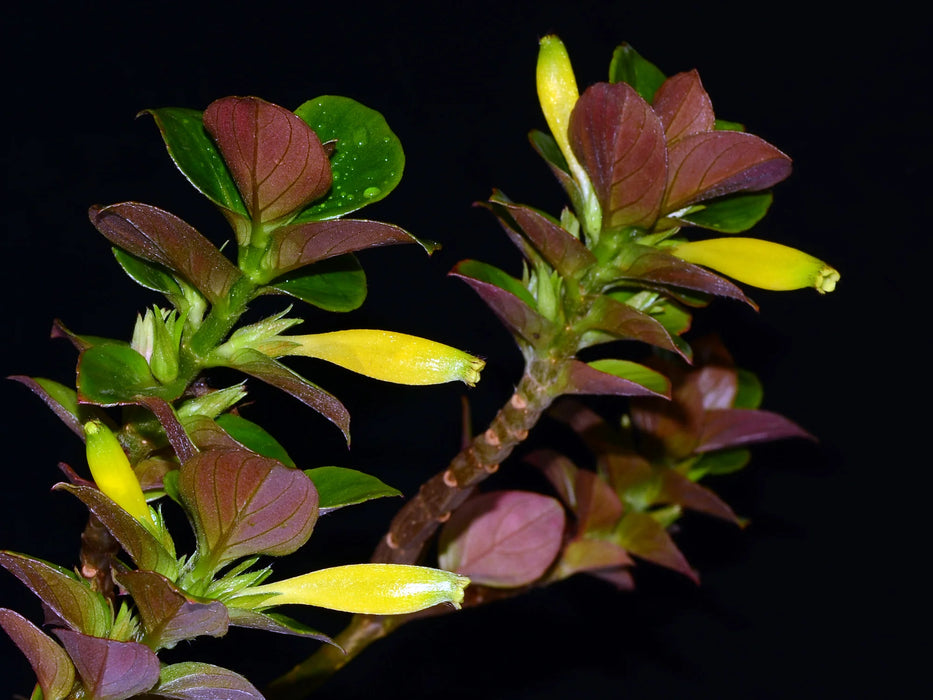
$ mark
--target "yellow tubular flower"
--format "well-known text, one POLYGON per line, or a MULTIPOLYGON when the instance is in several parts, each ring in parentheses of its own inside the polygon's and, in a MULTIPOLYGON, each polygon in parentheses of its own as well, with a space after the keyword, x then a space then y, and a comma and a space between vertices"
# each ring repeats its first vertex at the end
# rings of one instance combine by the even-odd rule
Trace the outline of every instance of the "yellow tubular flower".
POLYGON ((668 252, 688 262, 711 268, 744 283, 764 289, 782 291, 812 287, 822 294, 833 291, 840 277, 838 271, 817 258, 796 249, 772 242, 749 238, 736 237, 713 239, 684 243, 671 248, 668 252))
POLYGON ((118 505, 146 527, 152 527, 154 523, 138 480, 132 469, 128 459, 115 435, 101 421, 93 420, 84 425, 86 440, 86 454, 92 477, 100 490, 118 505))
POLYGON ((319 358, 372 378, 395 383, 413 385, 439 384, 459 380, 470 386, 475 385, 485 364, 483 360, 453 347, 418 337, 399 333, 377 330, 356 329, 309 335, 280 336, 278 340, 287 340, 292 344, 286 347, 280 343, 275 346, 276 353, 319 358))
POLYGON ((579 98, 579 92, 567 50, 561 40, 552 34, 541 39, 536 70, 537 93, 546 121, 559 148, 567 162, 570 171, 580 190, 584 208, 582 214, 587 232, 592 236, 597 236, 601 228, 601 215, 600 206, 588 175, 575 156, 570 146, 568 132, 571 113, 579 98))
POLYGON ((273 595, 262 603, 263 607, 288 604, 301 604, 360 614, 387 615, 412 613, 442 603, 449 603, 458 608, 463 601, 465 588, 470 582, 468 578, 448 571, 418 566, 394 564, 358 564, 334 567, 313 572, 275 583, 243 589, 242 594, 250 597, 267 594, 273 595))

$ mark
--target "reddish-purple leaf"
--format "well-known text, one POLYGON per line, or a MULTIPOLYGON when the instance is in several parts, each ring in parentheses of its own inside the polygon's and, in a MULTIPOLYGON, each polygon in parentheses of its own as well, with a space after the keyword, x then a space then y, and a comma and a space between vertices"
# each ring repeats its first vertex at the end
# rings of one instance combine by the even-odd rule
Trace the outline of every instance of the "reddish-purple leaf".
POLYGON ((553 562, 561 546, 565 521, 564 511, 558 500, 535 493, 516 491, 484 493, 469 500, 457 510, 442 530, 440 565, 445 568, 468 576, 476 583, 494 587, 516 587, 526 585, 541 577, 553 562))
POLYGON ((127 589, 135 602, 146 633, 143 643, 154 648, 171 648, 179 641, 203 635, 218 637, 225 635, 228 628, 228 617, 226 607, 219 601, 201 602, 189 597, 168 579, 154 571, 138 570, 120 573, 117 577, 118 582, 127 589))
POLYGON ((652 436, 655 448, 663 448, 661 454, 651 454, 652 457, 668 456, 677 459, 683 459, 692 454, 697 444, 703 419, 702 407, 700 403, 701 398, 697 393, 686 396, 682 392, 675 395, 674 401, 663 401, 652 398, 633 400, 630 409, 630 414, 633 423, 640 433, 652 436))
POLYGON ((728 504, 723 501, 712 491, 694 482, 677 472, 670 469, 662 469, 660 489, 654 503, 663 504, 674 504, 742 525, 741 521, 728 504))
POLYGON ((715 118, 711 101, 701 82, 696 69, 671 76, 660 86, 654 97, 652 106, 663 124, 668 147, 680 139, 691 134, 710 132, 715 128, 715 118))
POLYGON ((627 566, 591 571, 589 573, 596 577, 607 581, 621 591, 633 591, 635 587, 634 579, 627 566))
POLYGON ((699 577, 696 571, 691 568, 683 554, 677 547, 664 527, 647 513, 631 511, 624 517, 616 534, 618 543, 633 555, 679 572, 692 579, 695 583, 699 583, 699 577))
POLYGON ((711 410, 705 413, 698 444, 696 448, 696 452, 709 452, 721 449, 760 442, 794 437, 815 439, 812 435, 790 420, 778 414, 761 410, 728 408, 711 410))
POLYGON ((678 287, 724 297, 731 298, 744 302, 757 309, 756 305, 749 299, 739 287, 720 276, 696 265, 686 262, 667 253, 653 248, 644 247, 635 249, 634 254, 624 267, 620 269, 619 278, 636 280, 644 284, 678 287))
POLYGON ((180 462, 190 459, 196 452, 195 448, 171 405, 163 399, 152 396, 141 396, 134 402, 146 407, 156 416, 180 462))
POLYGON ((120 544, 136 565, 140 568, 159 572, 171 576, 177 572, 177 561, 149 530, 95 487, 60 483, 54 488, 69 492, 81 500, 120 544))
POLYGON ((458 272, 459 266, 449 275, 462 279, 478 294, 505 326, 514 334, 520 336, 532 346, 540 345, 552 337, 555 331, 553 324, 547 319, 531 308, 523 301, 513 294, 491 283, 458 272))
POLYGON ((550 416, 564 423, 577 433, 590 450, 596 454, 610 450, 617 440, 617 431, 613 430, 601 416, 591 409, 578 401, 570 398, 563 398, 555 403, 549 411, 550 416))
POLYGON ((67 400, 61 395, 53 396, 52 391, 66 390, 74 396, 74 390, 66 388, 56 382, 44 379, 37 379, 20 375, 14 375, 7 378, 22 384, 28 388, 37 396, 82 440, 84 440, 83 424, 93 416, 98 416, 102 415, 96 407, 78 404, 75 396, 73 400, 75 402, 69 406, 59 400, 66 400, 66 403, 71 403, 71 395, 67 400), (79 414, 83 414, 88 417, 83 422, 79 414), (78 414, 72 411, 77 408, 78 414))
POLYGON ((654 479, 655 472, 650 462, 639 454, 622 450, 617 451, 607 452, 599 455, 600 468, 606 473, 613 488, 617 493, 624 494, 628 491, 654 479))
POLYGON ((565 578, 577 573, 588 572, 634 566, 634 562, 624 548, 612 542, 585 538, 571 541, 564 549, 559 560, 558 571, 561 578, 565 578))
POLYGON ((322 633, 315 630, 300 622, 279 613, 253 611, 235 607, 228 608, 231 626, 256 629, 268 632, 314 639, 327 643, 342 649, 334 640, 322 633))
POLYGON ((214 101, 203 113, 203 125, 215 141, 234 179, 252 218, 262 222, 272 221, 293 213, 322 196, 330 189, 332 178, 330 163, 318 136, 304 121, 288 110, 254 97, 229 97, 214 101))
POLYGON ((576 511, 577 507, 576 480, 578 469, 569 458, 549 449, 539 449, 533 451, 526 456, 525 461, 540 469, 557 492, 564 504, 572 511, 576 511))
POLYGON ((34 671, 42 691, 44 700, 62 700, 67 697, 73 687, 75 676, 75 669, 66 652, 52 639, 29 621, 14 611, 0 608, 0 624, 12 640, 28 659, 34 671))
POLYGON ((691 204, 738 191, 757 191, 769 188, 787 177, 791 171, 791 159, 763 139, 748 133, 728 131, 714 131, 686 136, 670 147, 667 191, 662 209, 664 213, 675 211, 691 204))
POLYGON ((140 258, 163 266, 185 278, 213 304, 225 300, 232 287, 243 275, 218 249, 191 226, 173 214, 149 205, 132 202, 126 202, 105 207, 92 207, 89 212, 92 223, 114 245, 140 258))
POLYGON ((109 605, 101 594, 93 590, 85 583, 77 580, 74 574, 64 569, 24 555, 4 551, 0 553, 0 564, 27 586, 47 607, 57 620, 73 629, 101 635, 106 633, 110 627, 112 615, 109 605))
POLYGON ((509 218, 517 225, 518 229, 533 245, 546 262, 566 278, 574 278, 596 262, 595 256, 576 238, 544 214, 530 207, 513 203, 497 192, 490 200, 493 211, 497 213, 503 225, 512 228, 509 218), (501 214, 507 212, 507 217, 501 214))
POLYGON ((255 687, 239 674, 224 668, 200 662, 183 662, 162 667, 159 685, 148 693, 146 697, 167 698, 174 700, 263 700, 263 697, 255 687))
POLYGON ((310 536, 318 515, 318 495, 312 482, 303 471, 284 466, 275 460, 263 457, 247 450, 212 450, 199 453, 181 466, 178 486, 180 495, 196 531, 199 555, 208 559, 215 570, 227 562, 254 554, 283 555, 293 552, 306 542, 310 536))
POLYGON ((83 683, 87 696, 91 700, 124 700, 149 690, 158 682, 160 667, 158 659, 152 650, 138 642, 124 642, 87 635, 64 629, 57 629, 53 632, 58 636, 72 660, 83 683))
POLYGON ((600 371, 583 362, 571 359, 565 363, 563 393, 573 394, 636 396, 666 396, 666 394, 655 391, 639 383, 605 372, 600 371))
POLYGON ((617 494, 609 484, 593 472, 585 469, 579 469, 576 475, 575 491, 577 499, 577 507, 575 511, 578 521, 578 534, 593 532, 607 532, 614 528, 623 514, 624 507, 617 494))
POLYGON ((277 276, 315 262, 340 255, 378 246, 418 243, 417 239, 400 227, 375 221, 347 219, 337 219, 325 221, 296 224, 279 228, 272 234, 269 248, 264 263, 277 276))
POLYGON ((603 331, 623 340, 637 340, 683 355, 680 349, 662 324, 655 318, 628 305, 614 300, 601 294, 597 299, 587 317, 586 329, 603 331))
POLYGON ((629 226, 648 228, 655 223, 660 212, 667 176, 667 151, 662 124, 653 110, 630 85, 621 83, 599 83, 587 88, 576 104, 570 117, 569 134, 572 149, 589 175, 602 208, 603 228, 614 229, 629 226))
MULTIPOLYGON (((732 407, 738 391, 738 378, 734 368, 712 365, 708 365, 686 374, 685 385, 692 387, 700 395, 702 408, 706 410, 732 407)), ((678 393, 683 389, 677 388, 678 393)))
POLYGON ((342 432, 349 444, 349 413, 342 403, 334 396, 306 380, 282 364, 263 354, 253 350, 246 350, 238 353, 230 360, 230 366, 286 392, 315 410, 336 425, 342 432))
POLYGON ((205 416, 195 416, 185 420, 185 429, 193 442, 199 450, 224 449, 244 449, 245 447, 231 436, 213 420, 205 416))

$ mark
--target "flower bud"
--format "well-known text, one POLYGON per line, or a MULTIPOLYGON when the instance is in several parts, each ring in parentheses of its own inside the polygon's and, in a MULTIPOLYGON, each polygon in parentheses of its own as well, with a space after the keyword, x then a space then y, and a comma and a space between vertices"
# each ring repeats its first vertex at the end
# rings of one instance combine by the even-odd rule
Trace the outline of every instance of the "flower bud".
POLYGON ((485 364, 483 360, 458 349, 423 338, 399 333, 377 330, 356 329, 310 335, 282 336, 278 339, 290 341, 291 345, 276 343, 273 353, 263 347, 259 348, 268 354, 286 354, 319 358, 366 376, 388 382, 412 385, 438 384, 459 380, 470 386, 475 385, 485 364))
POLYGON ((244 589, 241 594, 255 600, 254 596, 271 595, 259 607, 268 607, 287 604, 302 604, 361 614, 387 615, 412 613, 442 603, 449 603, 458 608, 462 602, 465 588, 470 582, 468 578, 448 571, 418 566, 395 564, 356 564, 323 569, 275 583, 244 589))
POLYGON ((113 501, 145 526, 152 527, 154 523, 140 485, 126 455, 116 437, 104 424, 97 420, 92 420, 84 425, 86 440, 86 454, 92 477, 100 490, 113 501))
POLYGON ((799 250, 779 244, 757 239, 737 237, 712 239, 683 243, 668 250, 671 254, 688 262, 711 268, 741 282, 764 289, 782 291, 814 286, 820 294, 833 291, 840 277, 836 270, 822 261, 799 250))
POLYGON ((562 153, 573 170, 576 159, 570 147, 568 133, 571 113, 579 97, 579 93, 575 77, 566 48, 560 39, 552 34, 541 39, 536 72, 537 91, 542 110, 549 127, 562 153))

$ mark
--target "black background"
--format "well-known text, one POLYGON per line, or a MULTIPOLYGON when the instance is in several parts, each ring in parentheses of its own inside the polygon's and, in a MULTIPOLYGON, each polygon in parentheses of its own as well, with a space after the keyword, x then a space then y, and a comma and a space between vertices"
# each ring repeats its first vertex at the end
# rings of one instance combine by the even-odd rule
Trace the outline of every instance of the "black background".
MULTIPOLYGON (((686 518, 679 542, 703 578, 702 587, 646 565, 638 569, 639 592, 621 595, 593 580, 575 579, 505 604, 407 626, 354 661, 318 697, 563 698, 586 694, 630 697, 879 697, 919 684, 928 652, 929 603, 919 568, 929 549, 927 419, 928 240, 929 62, 918 21, 879 11, 871 17, 831 16, 784 4, 738 8, 586 2, 471 3, 468 7, 264 2, 263 4, 72 3, 66 11, 37 3, 4 12, 4 145, 2 372, 73 380, 74 354, 66 342, 46 342, 53 317, 80 332, 129 338, 135 314, 158 300, 123 277, 85 215, 89 204, 139 200, 174 211, 220 244, 227 232, 221 218, 175 170, 150 119, 133 115, 150 106, 202 107, 224 94, 254 94, 291 108, 319 94, 346 94, 382 112, 406 148, 406 174, 399 189, 364 215, 396 223, 445 247, 429 259, 411 246, 362 253, 371 295, 361 310, 336 318, 302 308, 306 328, 375 327, 427 335, 489 358, 483 382, 469 393, 478 427, 491 417, 521 372, 512 341, 466 287, 444 275, 460 259, 473 256, 517 272, 518 258, 488 213, 470 206, 498 186, 512 198, 557 213, 562 193, 525 139, 529 128, 544 128, 533 86, 538 38, 556 32, 567 44, 581 85, 604 79, 613 47, 626 40, 668 74, 697 67, 721 118, 738 120, 794 157, 796 173, 776 190, 775 206, 757 232, 826 259, 843 273, 835 294, 753 292, 760 315, 725 301, 700 314, 699 328, 721 328, 738 361, 763 377, 766 408, 787 414, 821 439, 818 445, 795 442, 757 449, 751 469, 715 485, 751 524, 743 531, 701 518, 686 518)), ((457 450, 461 386, 413 388, 377 384, 310 361, 297 369, 343 398, 353 416, 353 447, 348 453, 335 429, 298 403, 255 386, 257 404, 244 413, 275 431, 303 467, 338 464, 370 470, 409 494, 457 450)), ((0 546, 72 565, 84 514, 73 498, 48 492, 59 460, 82 465, 80 443, 23 386, 0 383, 3 485, 0 489, 0 546)), ((276 565, 281 574, 366 559, 397 502, 373 503, 325 518, 303 553, 276 565)), ((261 684, 313 649, 315 643, 237 631, 178 653, 223 662, 261 684)), ((29 667, 5 637, 0 640, 0 697, 29 692, 29 667)), ((39 619, 38 603, 16 581, 2 574, 0 604, 39 619)), ((331 633, 339 630, 342 616, 312 612, 304 618, 331 633)), ((518 465, 498 483, 534 482, 518 465)))

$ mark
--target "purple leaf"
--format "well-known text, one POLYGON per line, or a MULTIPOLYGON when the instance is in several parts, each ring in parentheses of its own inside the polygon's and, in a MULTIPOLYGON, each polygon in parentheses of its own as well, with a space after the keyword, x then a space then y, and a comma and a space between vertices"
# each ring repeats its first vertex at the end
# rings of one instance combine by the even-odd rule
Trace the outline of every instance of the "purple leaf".
POLYGON ((578 469, 568 457, 549 449, 539 449, 531 452, 525 457, 525 461, 541 470, 567 507, 572 511, 576 511, 578 504, 576 490, 576 477, 578 469))
POLYGON ((500 217, 501 222, 511 228, 511 223, 500 214, 505 211, 544 259, 565 278, 573 278, 578 276, 586 269, 596 263, 596 258, 580 241, 544 214, 528 206, 515 204, 507 200, 500 193, 496 193, 490 200, 493 209, 500 217))
POLYGON ((106 634, 112 621, 111 610, 103 596, 90 588, 87 584, 77 579, 74 574, 64 569, 24 555, 4 551, 0 553, 0 564, 27 586, 50 610, 58 620, 75 630, 79 630, 98 635, 106 634))
POLYGON ((67 697, 73 687, 75 676, 75 669, 66 652, 52 639, 29 621, 14 611, 0 608, 0 624, 9 636, 30 662, 42 691, 44 700, 62 700, 67 697))
POLYGON ((692 510, 733 522, 741 526, 742 522, 730 507, 712 491, 694 482, 677 472, 670 469, 664 469, 661 473, 661 487, 654 503, 667 504, 676 504, 692 510))
POLYGON ((213 420, 205 416, 194 416, 185 420, 185 428, 192 441, 198 449, 204 451, 214 449, 242 449, 246 447, 236 440, 213 420))
POLYGON ((159 685, 150 691, 147 697, 168 698, 172 700, 263 700, 263 697, 255 687, 239 674, 224 668, 201 662, 183 662, 162 667, 159 685))
POLYGON ((138 570, 120 573, 117 577, 118 582, 127 589, 134 600, 146 633, 143 643, 153 648, 171 648, 179 641, 202 635, 221 637, 228 631, 228 617, 226 607, 219 601, 200 602, 189 597, 168 579, 153 571, 138 570))
MULTIPOLYGON (((264 262, 278 276, 306 265, 343 254, 379 246, 416 243, 420 243, 416 238, 401 228, 390 224, 366 220, 340 219, 326 221, 302 223, 281 227, 274 232, 264 262)), ((429 253, 431 246, 422 244, 429 253)))
POLYGON ((202 452, 182 465, 178 485, 180 495, 196 531, 199 554, 210 562, 214 570, 235 559, 256 554, 281 555, 293 552, 306 542, 310 536, 318 515, 318 495, 310 479, 303 472, 245 450, 213 450, 202 452))
POLYGON ((326 635, 313 629, 302 623, 279 613, 261 612, 234 607, 228 609, 231 626, 256 629, 268 632, 315 639, 332 645, 341 648, 336 642, 326 635))
POLYGON ((141 396, 136 399, 135 403, 146 407, 156 416, 180 462, 187 461, 196 453, 196 449, 170 404, 163 399, 151 396, 141 396))
POLYGON ((602 209, 604 228, 616 229, 627 226, 650 228, 659 217, 667 176, 667 151, 662 124, 657 115, 633 88, 625 83, 598 83, 588 88, 581 96, 571 114, 569 132, 572 149, 591 179, 602 209))
POLYGON ((565 521, 564 511, 558 500, 535 493, 516 491, 504 491, 479 495, 469 500, 456 511, 442 530, 440 544, 440 566, 468 576, 476 583, 494 587, 516 587, 526 585, 541 577, 553 562, 561 546, 565 521))
POLYGON ((730 409, 712 409, 705 413, 704 419, 696 451, 702 453, 742 445, 793 437, 815 439, 812 435, 790 420, 778 414, 767 411, 748 409, 730 409))
POLYGON ((90 700, 122 700, 147 691, 158 682, 160 668, 158 659, 152 650, 136 642, 124 642, 87 635, 64 629, 57 629, 53 632, 58 636, 74 663, 90 700))
POLYGON ((478 294, 507 328, 514 334, 519 336, 532 346, 539 346, 553 336, 555 329, 551 322, 530 307, 520 298, 496 285, 459 272, 460 264, 449 274, 463 280, 478 294))
POLYGON ((665 213, 675 211, 691 204, 738 191, 757 191, 769 188, 787 177, 791 171, 791 161, 789 157, 759 137, 747 133, 728 131, 715 131, 686 136, 670 147, 667 191, 662 209, 665 213))
POLYGON ((701 82, 696 70, 676 74, 667 79, 659 88, 654 97, 652 106, 663 124, 668 147, 685 136, 712 131, 715 127, 715 118, 711 101, 701 82))
POLYGON ((22 384, 28 388, 37 396, 83 441, 84 437, 83 424, 92 417, 99 417, 104 415, 93 406, 78 404, 75 391, 51 380, 18 375, 7 377, 22 384))
POLYGON ((240 272, 218 249, 191 226, 173 214, 146 204, 127 202, 102 208, 92 207, 89 212, 92 223, 114 245, 140 258, 163 266, 185 278, 212 303, 224 301, 235 283, 242 277, 240 272))
POLYGON ((60 483, 54 488, 69 492, 82 501, 119 543, 139 568, 155 571, 168 575, 175 575, 178 565, 174 556, 165 549, 158 539, 133 517, 95 487, 60 483))
POLYGON ((282 364, 263 354, 252 350, 238 352, 231 360, 230 366, 288 393, 315 410, 336 425, 342 432, 349 444, 349 412, 337 398, 303 378, 282 364))
POLYGON ((646 247, 638 247, 632 260, 620 270, 620 279, 632 279, 644 283, 685 288, 709 294, 731 298, 747 303, 757 310, 757 306, 747 298, 741 289, 727 280, 698 266, 686 262, 667 253, 646 247))
POLYGON ((316 133, 305 122, 288 110, 254 97, 227 97, 214 102, 203 112, 204 127, 214 139, 234 179, 252 219, 262 222, 273 221, 297 211, 322 196, 330 189, 332 178, 329 160, 316 133))
POLYGON ((576 475, 575 488, 577 503, 575 511, 578 521, 578 533, 597 532, 604 532, 612 530, 622 516, 624 507, 617 494, 609 484, 593 472, 585 469, 579 469, 576 475))
POLYGON ((653 317, 630 306, 602 295, 597 298, 587 317, 586 329, 603 331, 624 340, 637 340, 683 355, 669 333, 660 322, 653 317))
POLYGON ((696 571, 692 569, 663 526, 647 513, 631 511, 625 515, 616 533, 618 543, 633 555, 671 569, 683 574, 699 584, 699 577, 696 571))
POLYGON ((574 394, 637 396, 666 396, 666 394, 651 389, 637 382, 596 369, 587 364, 577 360, 570 360, 565 363, 564 380, 565 386, 563 393, 574 394))
POLYGON ((634 566, 634 562, 623 547, 611 542, 592 539, 577 539, 572 541, 564 548, 559 561, 558 570, 561 578, 565 578, 577 573, 588 572, 634 566))

